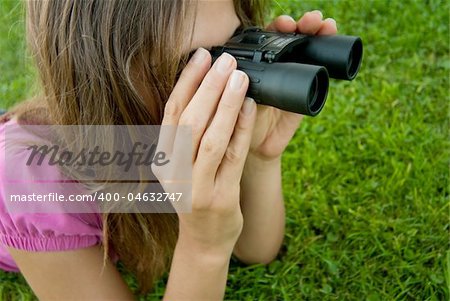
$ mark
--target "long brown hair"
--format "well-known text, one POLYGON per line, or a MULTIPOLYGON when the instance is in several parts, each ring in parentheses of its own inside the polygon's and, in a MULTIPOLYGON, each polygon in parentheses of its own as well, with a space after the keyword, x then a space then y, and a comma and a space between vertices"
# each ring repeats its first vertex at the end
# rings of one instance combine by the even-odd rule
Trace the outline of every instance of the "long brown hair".
MULTIPOLYGON (((27 36, 29 47, 38 71, 42 91, 41 95, 19 105, 10 112, 21 122, 28 123, 70 125, 161 124, 164 106, 175 84, 177 75, 188 59, 181 46, 187 39, 191 42, 197 0, 170 1, 162 0, 143 1, 131 0, 29 0, 27 4, 27 36)), ((142 292, 148 291, 158 277, 167 270, 177 238, 178 222, 176 214, 103 213, 103 243, 105 261, 111 244, 126 268, 135 274, 142 292)), ((256 25, 263 26, 269 0, 234 0, 235 10, 243 25, 256 25)))

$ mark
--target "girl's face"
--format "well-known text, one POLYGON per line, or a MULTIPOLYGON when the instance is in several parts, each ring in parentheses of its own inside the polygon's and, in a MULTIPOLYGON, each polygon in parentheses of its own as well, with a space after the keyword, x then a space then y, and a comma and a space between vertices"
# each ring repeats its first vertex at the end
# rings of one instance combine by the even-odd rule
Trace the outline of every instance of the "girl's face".
POLYGON ((190 51, 194 50, 200 47, 207 48, 224 44, 230 38, 231 38, 236 29, 241 25, 241 23, 235 11, 233 0, 199 0, 192 43, 190 49, 190 51))

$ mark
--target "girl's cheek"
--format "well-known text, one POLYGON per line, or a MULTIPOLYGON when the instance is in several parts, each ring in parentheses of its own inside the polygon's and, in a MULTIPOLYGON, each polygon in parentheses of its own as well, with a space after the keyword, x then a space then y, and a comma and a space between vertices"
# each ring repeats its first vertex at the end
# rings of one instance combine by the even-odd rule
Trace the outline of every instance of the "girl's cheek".
POLYGON ((196 49, 200 47, 209 48, 223 44, 229 40, 235 31, 240 25, 240 21, 234 9, 233 1, 200 1, 198 6, 197 17, 195 21, 194 34, 192 44, 190 49, 196 49))

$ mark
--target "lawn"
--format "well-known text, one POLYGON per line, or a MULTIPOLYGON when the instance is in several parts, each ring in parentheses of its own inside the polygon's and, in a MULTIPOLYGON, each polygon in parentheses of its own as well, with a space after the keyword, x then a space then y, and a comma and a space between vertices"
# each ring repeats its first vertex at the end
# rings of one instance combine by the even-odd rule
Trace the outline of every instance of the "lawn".
MULTIPOLYGON (((297 18, 306 10, 321 9, 325 17, 335 17, 340 33, 361 36, 366 48, 360 74, 353 82, 332 81, 327 103, 321 114, 314 118, 306 118, 283 156, 283 184, 287 213, 287 227, 284 247, 279 259, 267 266, 243 266, 236 262, 232 262, 226 294, 227 300, 449 300, 450 272, 449 231, 449 70, 449 16, 450 6, 448 1, 405 1, 327 0, 305 1, 273 0, 273 15, 289 14, 297 18)), ((31 95, 34 89, 33 72, 24 53, 22 8, 17 2, 0 0, 0 107, 7 107, 31 95)), ((0 272, 0 300, 35 300, 34 296, 22 277, 16 274, 0 272)), ((162 280, 153 294, 140 298, 144 300, 157 300, 163 295, 164 285, 162 280)), ((136 286, 133 276, 123 273, 131 288, 136 286)))

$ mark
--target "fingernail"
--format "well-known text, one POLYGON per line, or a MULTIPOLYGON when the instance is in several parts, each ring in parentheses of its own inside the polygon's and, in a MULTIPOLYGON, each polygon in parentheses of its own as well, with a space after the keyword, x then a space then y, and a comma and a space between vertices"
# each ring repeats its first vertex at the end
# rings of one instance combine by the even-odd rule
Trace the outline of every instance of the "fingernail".
POLYGON ((292 16, 288 15, 282 15, 282 16, 291 20, 295 23, 296 22, 292 16))
POLYGON ((230 81, 230 88, 237 91, 241 88, 244 81, 244 76, 242 72, 243 71, 234 70, 232 73, 230 81))
POLYGON ((254 106, 255 106, 254 103, 255 102, 252 98, 248 97, 246 97, 242 106, 241 110, 244 115, 250 115, 253 110, 254 106))
POLYGON ((191 59, 193 63, 198 64, 200 64, 206 59, 208 52, 206 49, 199 47, 197 50, 194 54, 191 59))
POLYGON ((318 10, 315 10, 311 12, 314 13, 320 16, 321 20, 323 17, 323 16, 322 12, 318 10))
POLYGON ((331 22, 335 24, 336 26, 336 20, 335 20, 332 18, 328 18, 323 21, 326 21, 331 22))
POLYGON ((216 61, 216 70, 220 72, 220 73, 224 73, 228 71, 231 67, 233 61, 233 57, 229 54, 227 53, 223 53, 219 58, 217 63, 216 61))

